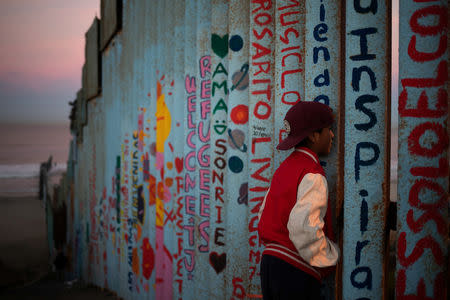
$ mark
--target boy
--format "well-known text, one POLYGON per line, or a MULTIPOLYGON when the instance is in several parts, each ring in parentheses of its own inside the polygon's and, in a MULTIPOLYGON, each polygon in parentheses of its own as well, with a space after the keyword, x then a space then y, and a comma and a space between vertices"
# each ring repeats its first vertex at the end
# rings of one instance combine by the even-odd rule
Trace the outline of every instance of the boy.
POLYGON ((264 300, 269 299, 320 299, 320 282, 326 271, 330 271, 330 267, 336 265, 339 257, 339 248, 329 239, 332 235, 330 215, 327 211, 328 197, 328 189, 324 171, 319 162, 318 156, 329 154, 334 135, 331 129, 333 118, 332 111, 327 105, 317 102, 299 102, 287 111, 284 122, 288 135, 276 148, 280 150, 287 150, 295 147, 293 153, 284 160, 274 174, 271 184, 259 212, 259 222, 258 229, 259 235, 266 247, 263 253, 261 263, 261 283, 264 300))

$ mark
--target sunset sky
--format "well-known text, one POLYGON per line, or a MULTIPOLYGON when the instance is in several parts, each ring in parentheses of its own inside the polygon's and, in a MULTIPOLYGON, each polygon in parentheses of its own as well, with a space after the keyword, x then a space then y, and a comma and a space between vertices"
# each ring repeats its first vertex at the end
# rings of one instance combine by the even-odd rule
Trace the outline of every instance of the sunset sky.
POLYGON ((0 0, 0 66, 0 122, 33 123, 38 122, 42 123, 69 122, 68 118, 70 110, 68 103, 74 99, 77 91, 81 86, 81 71, 84 60, 84 52, 85 34, 96 15, 100 15, 100 0, 80 0, 72 1, 50 0, 0 0))
MULTIPOLYGON (((0 122, 15 123, 42 123, 69 122, 68 118, 70 110, 68 102, 74 100, 76 93, 81 86, 81 72, 84 59, 84 52, 85 34, 96 15, 100 17, 100 0, 78 0, 74 1, 48 0, 0 0, 0 77, 0 122)), ((398 48, 398 34, 393 31, 393 49, 398 48)), ((398 12, 398 0, 393 0, 393 13, 398 12)), ((394 16, 393 23, 398 26, 398 16, 394 16)), ((393 67, 397 64, 398 59, 396 55, 393 59, 393 67)), ((396 80, 398 72, 394 70, 392 79, 396 80)), ((397 86, 393 83, 394 97, 397 92, 397 86)))

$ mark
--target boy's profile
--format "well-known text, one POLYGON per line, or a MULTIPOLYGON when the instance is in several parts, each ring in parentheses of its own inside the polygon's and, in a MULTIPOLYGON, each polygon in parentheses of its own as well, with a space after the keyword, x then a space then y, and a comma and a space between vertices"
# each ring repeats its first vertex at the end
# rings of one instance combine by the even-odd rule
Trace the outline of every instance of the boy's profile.
POLYGON ((288 135, 276 148, 280 150, 286 150, 294 148, 293 152, 284 160, 274 174, 268 191, 259 212, 258 232, 265 246, 261 262, 261 285, 264 299, 320 299, 320 282, 325 273, 329 272, 337 263, 339 256, 338 246, 330 240, 332 236, 330 215, 327 211, 328 203, 328 189, 324 171, 319 162, 318 156, 329 154, 334 135, 330 128, 334 120, 332 111, 327 105, 317 102, 301 102, 290 108, 285 117, 285 127, 288 135))

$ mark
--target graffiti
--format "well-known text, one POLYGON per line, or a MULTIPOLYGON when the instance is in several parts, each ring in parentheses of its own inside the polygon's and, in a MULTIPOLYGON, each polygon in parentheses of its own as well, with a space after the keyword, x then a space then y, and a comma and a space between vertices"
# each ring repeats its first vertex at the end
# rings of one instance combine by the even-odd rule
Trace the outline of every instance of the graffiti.
MULTIPOLYGON (((266 192, 269 186, 273 162, 273 134, 274 130, 273 119, 273 108, 272 103, 274 98, 273 89, 275 85, 274 78, 275 73, 274 54, 275 46, 274 39, 276 35, 275 28, 275 5, 270 2, 260 2, 252 1, 250 8, 250 63, 250 81, 249 116, 250 120, 249 127, 249 175, 247 201, 249 209, 248 236, 247 242, 249 247, 248 264, 249 281, 254 285, 258 284, 259 278, 259 267, 261 256, 261 243, 257 233, 257 227, 258 213, 266 192)), ((242 290, 234 288, 234 293, 242 290)), ((244 288, 238 295, 244 294, 244 288)), ((248 291, 254 293, 254 288, 248 291)), ((232 285, 235 287, 236 282, 232 285)))
POLYGON ((448 154, 449 138, 446 126, 448 111, 447 79, 448 60, 447 39, 447 6, 443 5, 421 5, 409 3, 400 16, 407 25, 400 33, 400 76, 401 88, 399 98, 399 114, 400 122, 399 139, 407 144, 399 143, 399 162, 405 184, 399 187, 399 214, 406 215, 406 222, 402 222, 399 227, 397 252, 398 260, 396 279, 396 299, 444 299, 446 294, 445 263, 444 257, 447 250, 444 241, 448 238, 447 213, 448 187, 448 154), (426 272, 422 272, 424 265, 426 272), (419 66, 416 71, 415 66, 419 66))
POLYGON ((202 218, 198 226, 198 231, 200 235, 198 250, 202 253, 209 252, 209 238, 208 231, 210 223, 209 219, 210 213, 210 197, 209 193, 210 179, 210 158, 209 153, 210 143, 210 126, 204 124, 209 124, 211 89, 210 91, 211 61, 210 56, 204 56, 199 60, 200 82, 200 109, 198 123, 198 133, 199 141, 197 158, 197 162, 199 166, 199 184, 200 210, 198 215, 202 218), (204 129, 206 127, 206 134, 204 129))
MULTIPOLYGON (((315 15, 311 18, 316 22, 311 22, 311 26, 315 26, 312 30, 313 43, 314 47, 312 47, 312 64, 311 68, 314 74, 313 77, 313 83, 317 90, 314 90, 315 94, 311 100, 318 102, 321 102, 327 105, 330 105, 330 98, 328 94, 332 92, 330 89, 326 89, 330 86, 331 77, 330 74, 333 70, 330 73, 330 65, 326 65, 326 62, 330 62, 331 56, 329 46, 329 29, 333 32, 333 28, 329 28, 329 24, 327 19, 333 20, 328 15, 328 13, 333 14, 333 11, 329 12, 327 10, 332 4, 319 3, 320 5, 311 5, 311 8, 316 10, 310 13, 315 15)), ((312 35, 308 35, 309 38, 312 35)))
POLYGON ((155 263, 155 256, 154 251, 149 241, 148 237, 145 237, 142 242, 142 254, 143 252, 142 259, 142 272, 145 279, 149 280, 151 276, 154 269, 155 263))
POLYGON ((230 117, 234 124, 246 124, 248 121, 248 106, 246 105, 241 105, 238 105, 232 108, 230 117))
POLYGON ((139 149, 142 145, 139 144, 139 136, 136 131, 133 135, 133 140, 132 165, 132 170, 131 174, 132 182, 132 206, 133 228, 137 229, 139 218, 141 218, 141 225, 143 222, 143 212, 140 211, 139 206, 141 206, 141 210, 144 209, 143 205, 143 201, 142 196, 143 188, 142 184, 139 184, 140 180, 139 179, 139 172, 138 172, 140 164, 139 149))
MULTIPOLYGON (((216 46, 214 40, 214 35, 213 33, 212 48, 217 57, 212 56, 212 67, 214 70, 211 79, 212 83, 211 100, 211 105, 213 108, 211 116, 211 121, 213 125, 213 130, 211 134, 211 176, 210 197, 213 201, 211 204, 211 214, 210 218, 211 226, 210 233, 213 238, 210 249, 209 258, 209 263, 217 275, 221 274, 226 268, 226 253, 223 253, 225 244, 226 232, 223 226, 223 213, 226 196, 224 179, 226 163, 227 145, 223 135, 227 132, 230 137, 230 129, 227 130, 228 98, 229 93, 228 84, 228 58, 227 58, 229 42, 228 41, 228 34, 224 35, 226 49, 222 53, 218 53, 214 50, 216 46)), ((239 48, 238 39, 232 39, 233 43, 233 49, 239 48)), ((225 6, 228 11, 228 3, 225 6)))
MULTIPOLYGON (((385 135, 384 129, 381 125, 388 121, 388 115, 385 109, 385 100, 388 93, 385 79, 389 73, 384 63, 390 55, 384 43, 387 35, 386 28, 380 21, 385 19, 385 15, 388 10, 384 4, 380 4, 377 10, 367 13, 365 9, 361 9, 359 3, 347 4, 347 18, 354 18, 355 22, 346 26, 347 37, 346 44, 346 55, 347 59, 346 68, 346 123, 345 130, 347 151, 344 158, 348 161, 344 174, 345 182, 344 209, 346 217, 343 236, 343 247, 348 256, 344 257, 343 278, 343 298, 353 298, 358 297, 379 298, 383 292, 381 279, 383 275, 383 257, 375 255, 384 251, 383 228, 385 221, 385 215, 382 186, 390 179, 385 177, 386 172, 383 163, 386 158, 385 135), (359 234, 351 234, 355 228, 359 229, 359 234)), ((329 84, 329 79, 326 75, 321 82, 325 84, 329 84)), ((322 52, 324 59, 328 58, 326 52, 322 52)), ((326 38, 325 34, 319 37, 326 38)))
MULTIPOLYGON (((196 107, 195 103, 196 99, 196 79, 187 75, 185 82, 185 89, 188 96, 187 99, 187 122, 186 145, 188 146, 189 150, 184 160, 186 173, 185 176, 185 194, 186 192, 184 210, 185 215, 195 216, 195 198, 193 194, 196 183, 195 171, 196 167, 195 154, 196 147, 194 137, 196 134, 196 127, 194 122, 195 118, 196 107)), ((188 237, 187 239, 189 248, 184 247, 184 267, 188 273, 188 278, 192 278, 191 272, 193 271, 195 265, 194 250, 193 252, 194 241, 193 237, 194 219, 190 216, 188 223, 184 223, 183 228, 188 237)))
POLYGON ((144 225, 145 211, 145 202, 143 185, 141 183, 139 186, 138 184, 137 191, 138 196, 137 199, 137 218, 138 222, 142 225, 144 225))
POLYGON ((227 34, 222 37, 216 34, 212 34, 211 40, 211 44, 213 52, 218 56, 223 59, 228 53, 228 34, 227 34))
POLYGON ((165 183, 169 182, 164 175, 164 164, 165 160, 164 155, 166 148, 166 143, 171 131, 172 115, 165 101, 165 95, 163 92, 163 81, 165 77, 164 74, 157 82, 157 90, 156 111, 155 115, 156 121, 156 170, 160 172, 160 177, 156 179, 156 238, 156 256, 155 260, 156 274, 156 282, 159 286, 157 291, 164 293, 171 289, 172 273, 172 255, 168 250, 164 242, 164 225, 167 219, 165 219, 165 203, 168 203, 172 198, 169 187, 165 183))
POLYGON ((239 204, 243 204, 248 205, 248 183, 246 182, 241 185, 239 189, 239 196, 237 200, 237 201, 239 204))
MULTIPOLYGON (((111 185, 115 188, 116 198, 116 219, 118 224, 120 224, 121 217, 120 216, 121 205, 120 200, 121 202, 120 193, 120 189, 121 167, 121 158, 122 157, 118 156, 116 158, 116 162, 115 177, 113 177, 113 185, 111 185)), ((120 226, 117 227, 120 229, 120 226)))
POLYGON ((233 85, 232 84, 231 91, 232 91, 236 89, 239 91, 243 91, 248 88, 249 81, 249 77, 248 72, 249 67, 248 63, 246 63, 241 67, 240 71, 236 71, 233 75, 232 77, 232 81, 233 85))
POLYGON ((298 86, 298 82, 301 82, 301 73, 303 73, 303 58, 301 53, 303 52, 302 45, 299 40, 301 31, 300 24, 304 22, 304 16, 301 11, 305 9, 301 7, 300 2, 289 4, 289 1, 281 1, 277 6, 277 23, 281 27, 277 28, 278 56, 281 60, 281 67, 277 79, 279 80, 281 89, 281 102, 286 105, 293 105, 301 100, 300 90, 298 86))
POLYGON ((241 173, 244 167, 244 163, 243 163, 242 159, 237 156, 231 156, 229 159, 228 163, 230 170, 234 173, 241 173))
MULTIPOLYGON (((129 147, 128 145, 129 141, 126 137, 122 145, 122 149, 121 158, 122 162, 121 165, 123 169, 121 173, 122 176, 120 182, 120 188, 122 203, 121 201, 121 206, 120 215, 122 226, 122 234, 124 238, 128 230, 128 218, 129 196, 127 184, 129 183, 128 178, 129 178, 128 171, 129 166, 128 165, 129 147)), ((128 136, 128 134, 125 135, 128 136)))
MULTIPOLYGON (((390 1, 319 1, 269 0, 237 1, 217 0, 158 2, 157 9, 141 0, 120 11, 125 20, 132 20, 139 26, 131 26, 99 53, 102 59, 102 93, 89 101, 89 120, 75 120, 74 140, 67 177, 74 194, 69 216, 74 224, 69 226, 73 242, 77 276, 96 285, 112 288, 122 298, 214 299, 224 297, 233 299, 260 298, 260 265, 263 248, 257 233, 258 213, 268 190, 273 172, 288 152, 278 152, 275 147, 286 134, 282 120, 287 110, 298 101, 316 101, 331 105, 340 123, 336 152, 325 161, 331 203, 344 204, 344 253, 340 277, 324 281, 325 287, 343 290, 342 299, 377 299, 388 281, 383 275, 388 268, 383 266, 387 180, 389 158, 386 151, 389 97, 389 23, 390 1)), ((400 128, 399 209, 396 286, 398 299, 443 298, 447 295, 445 265, 448 250, 444 247, 448 232, 447 210, 449 161, 448 152, 448 7, 445 1, 401 1, 400 22, 402 44, 400 54, 408 71, 401 75, 399 105, 400 128)))
POLYGON ((239 52, 243 47, 243 40, 241 36, 237 35, 233 35, 230 39, 229 44, 230 49, 235 52, 239 52))
POLYGON ((209 256, 209 261, 211 265, 217 273, 219 273, 223 271, 225 269, 226 265, 226 253, 219 254, 215 252, 211 252, 209 256))
POLYGON ((128 275, 128 291, 133 292, 136 285, 136 274, 132 272, 134 271, 133 266, 138 269, 138 265, 136 266, 137 258, 137 254, 134 250, 135 241, 133 237, 134 235, 133 223, 134 223, 132 219, 127 219, 128 227, 128 231, 126 235, 126 240, 127 260, 127 264, 129 268, 128 275), (134 254, 136 254, 136 257, 134 257, 134 254))
POLYGON ((228 143, 231 147, 233 149, 237 149, 242 152, 247 152, 247 146, 245 143, 245 134, 242 130, 238 129, 234 129, 234 130, 229 129, 227 132, 228 132, 228 143))
POLYGON ((244 299, 246 295, 245 291, 245 287, 242 285, 243 281, 242 279, 238 277, 234 277, 232 281, 233 289, 233 293, 232 295, 238 299, 244 299))

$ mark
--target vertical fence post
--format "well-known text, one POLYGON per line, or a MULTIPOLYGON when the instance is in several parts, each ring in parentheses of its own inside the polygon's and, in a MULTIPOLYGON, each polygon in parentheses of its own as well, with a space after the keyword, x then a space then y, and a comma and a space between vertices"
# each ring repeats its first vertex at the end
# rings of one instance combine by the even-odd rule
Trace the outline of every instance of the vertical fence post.
POLYGON ((211 37, 211 95, 210 152, 210 243, 209 262, 211 266, 209 269, 210 282, 210 298, 219 298, 225 296, 227 287, 225 278, 227 256, 226 252, 227 246, 225 239, 228 234, 226 221, 226 207, 228 190, 225 178, 226 171, 227 133, 227 118, 228 88, 227 84, 228 76, 228 55, 229 51, 228 44, 228 22, 229 0, 212 0, 211 37))
MULTIPOLYGON (((248 194, 249 218, 250 224, 258 219, 258 213, 266 193, 269 187, 274 168, 274 148, 276 140, 274 136, 274 112, 275 106, 273 105, 274 97, 273 91, 275 86, 274 73, 275 67, 274 63, 275 47, 274 43, 275 35, 275 4, 269 5, 252 1, 250 8, 250 26, 249 73, 249 112, 248 147, 249 173, 248 194)), ((248 294, 255 295, 261 295, 259 270, 262 253, 262 246, 255 226, 249 228, 248 239, 248 244, 250 248, 249 259, 249 283, 248 294)))
MULTIPOLYGON (((319 1, 312 0, 306 1, 305 32, 305 101, 314 101, 323 103, 330 106, 333 110, 335 117, 335 122, 332 128, 334 135, 333 145, 330 153, 326 158, 322 158, 327 179, 329 194, 329 201, 328 205, 332 207, 331 211, 336 212, 337 191, 338 159, 338 145, 342 142, 339 138, 337 130, 340 113, 339 107, 341 82, 340 78, 341 62, 340 56, 341 52, 340 45, 341 36, 340 7, 339 1, 335 0, 331 1, 319 1)), ((331 300, 334 296, 335 290, 335 279, 331 276, 324 282, 326 298, 331 300)), ((337 224, 334 218, 333 228, 337 228, 337 224)))
POLYGON ((248 248, 246 246, 247 232, 246 227, 248 215, 246 197, 248 186, 248 165, 247 161, 248 149, 247 143, 248 113, 248 53, 249 45, 248 32, 249 17, 248 13, 249 1, 230 0, 229 4, 228 31, 228 85, 228 127, 225 133, 228 148, 226 155, 227 165, 225 175, 225 180, 227 188, 225 211, 226 211, 226 235, 225 239, 228 249, 226 257, 227 261, 225 278, 229 285, 225 297, 241 299, 245 297, 247 281, 248 248))
MULTIPOLYGON (((305 39, 304 35, 305 13, 305 3, 298 1, 295 2, 283 0, 276 0, 275 19, 275 79, 274 120, 274 147, 286 136, 283 120, 286 113, 292 105, 304 100, 304 59, 305 47, 304 43, 305 39)), ((279 165, 288 155, 289 151, 283 151, 275 150, 274 159, 274 164, 275 170, 279 165)))
POLYGON ((397 254, 396 299, 447 299, 448 287, 448 233, 449 143, 448 118, 449 114, 448 95, 448 1, 412 1, 400 0, 399 67, 399 130, 398 171, 397 254))
POLYGON ((143 84, 143 123, 145 131, 143 139, 144 141, 144 153, 142 159, 142 170, 144 178, 144 194, 145 208, 144 212, 145 216, 142 234, 142 240, 140 248, 142 252, 142 277, 143 287, 141 293, 150 299, 154 299, 156 294, 156 270, 155 266, 156 240, 156 192, 157 188, 156 179, 159 174, 155 168, 156 162, 156 123, 157 81, 158 77, 156 73, 156 61, 158 41, 157 28, 157 4, 147 2, 139 9, 144 11, 145 19, 144 31, 148 31, 144 38, 145 49, 142 49, 144 58, 142 63, 144 67, 143 84))
POLYGON ((185 50, 184 54, 185 76, 185 108, 184 125, 186 138, 184 147, 185 183, 185 211, 183 223, 184 234, 183 241, 184 272, 183 277, 184 286, 183 293, 187 299, 192 299, 196 292, 194 281, 196 274, 196 258, 195 254, 196 242, 193 235, 193 231, 196 225, 195 218, 195 204, 196 200, 195 193, 197 176, 196 147, 197 140, 196 129, 196 109, 195 105, 196 101, 196 73, 197 69, 196 54, 197 3, 193 1, 187 1, 185 13, 185 50))
POLYGON ((175 251, 173 257, 173 299, 179 299, 183 297, 183 288, 184 284, 183 279, 183 229, 184 201, 185 197, 184 188, 184 158, 185 128, 183 122, 185 114, 185 96, 184 92, 185 88, 184 73, 184 48, 185 44, 184 40, 185 32, 185 4, 183 0, 174 0, 175 9, 174 19, 174 35, 175 39, 174 44, 173 68, 174 92, 174 99, 172 119, 174 139, 174 159, 173 166, 176 172, 173 184, 174 188, 175 197, 172 201, 174 202, 174 231, 173 236, 175 247, 175 251))
POLYGON ((359 1, 347 1, 346 11, 345 80, 345 134, 344 207, 343 254, 342 299, 351 299, 362 297, 373 299, 380 299, 384 297, 384 285, 386 213, 389 192, 389 168, 387 164, 390 158, 389 136, 390 102, 390 21, 390 1, 372 1, 368 4, 363 4, 359 1))
POLYGON ((197 2, 197 30, 196 43, 197 47, 196 56, 190 58, 196 61, 196 97, 195 101, 196 109, 196 129, 197 143, 196 147, 197 175, 197 179, 195 191, 196 202, 195 211, 197 223, 195 224, 194 231, 197 242, 195 249, 196 269, 196 273, 194 280, 196 283, 196 291, 193 297, 205 299, 209 298, 209 285, 208 268, 210 267, 208 258, 209 254, 210 237, 208 234, 210 226, 210 128, 210 104, 211 88, 210 84, 211 72, 210 47, 211 25, 211 4, 210 0, 201 0, 197 2))

